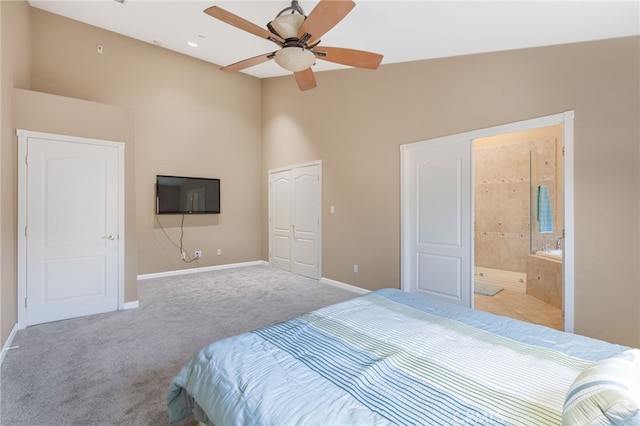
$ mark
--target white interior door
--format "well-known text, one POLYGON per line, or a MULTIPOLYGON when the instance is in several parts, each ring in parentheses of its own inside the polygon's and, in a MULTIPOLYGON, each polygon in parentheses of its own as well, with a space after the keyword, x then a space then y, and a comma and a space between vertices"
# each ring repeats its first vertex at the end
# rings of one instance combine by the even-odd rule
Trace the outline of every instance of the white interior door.
POLYGON ((293 220, 292 259, 291 272, 312 278, 319 279, 319 246, 318 248, 320 217, 320 189, 319 168, 317 164, 292 169, 293 201, 293 220))
POLYGON ((121 155, 118 147, 112 144, 96 144, 38 137, 27 137, 26 142, 25 195, 25 233, 26 325, 30 325, 109 311, 118 310, 120 282, 119 253, 120 219, 121 215, 120 186, 121 155))
POLYGON ((402 254, 405 263, 402 284, 404 290, 471 307, 473 303, 471 282, 473 259, 471 200, 472 196, 471 168, 472 144, 470 139, 463 138, 445 143, 425 143, 408 148, 403 151, 403 175, 402 192, 408 232, 404 232, 406 252, 402 254))
POLYGON ((271 264, 275 267, 289 271, 291 271, 292 229, 293 222, 292 217, 292 204, 293 195, 290 170, 270 173, 269 180, 270 218, 270 229, 271 237, 270 242, 271 264))
POLYGON ((320 163, 318 162, 269 172, 270 244, 270 261, 273 266, 301 275, 316 279, 320 279, 321 227, 321 188, 320 163))

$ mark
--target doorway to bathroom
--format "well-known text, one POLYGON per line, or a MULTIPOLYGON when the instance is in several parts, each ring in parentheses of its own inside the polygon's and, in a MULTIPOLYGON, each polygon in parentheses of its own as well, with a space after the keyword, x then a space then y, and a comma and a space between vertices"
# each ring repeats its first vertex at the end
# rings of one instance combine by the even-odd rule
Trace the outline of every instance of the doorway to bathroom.
POLYGON ((563 237, 564 223, 563 200, 563 125, 555 125, 475 139, 473 143, 474 195, 474 307, 478 309, 563 330, 563 237))
MULTIPOLYGON (((562 130, 562 213, 563 227, 562 282, 562 319, 565 331, 573 332, 574 300, 574 267, 573 246, 574 242, 573 203, 573 129, 574 111, 567 112, 401 145, 401 287, 404 291, 422 293, 441 300, 486 310, 480 303, 476 303, 474 275, 477 271, 474 257, 475 219, 472 157, 475 140, 558 125, 562 130)), ((498 207, 505 209, 510 202, 498 207)), ((519 295, 528 296, 526 290, 519 295)), ((530 188, 528 196, 534 196, 530 188)), ((536 249, 531 242, 530 250, 536 249)))

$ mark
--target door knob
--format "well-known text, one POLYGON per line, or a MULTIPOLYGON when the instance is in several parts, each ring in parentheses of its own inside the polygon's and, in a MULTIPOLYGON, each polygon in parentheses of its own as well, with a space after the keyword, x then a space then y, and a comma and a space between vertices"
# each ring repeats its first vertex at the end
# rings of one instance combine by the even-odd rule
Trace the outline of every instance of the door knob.
POLYGON ((105 237, 101 237, 112 241, 116 239, 116 236, 115 236, 111 234, 105 237))

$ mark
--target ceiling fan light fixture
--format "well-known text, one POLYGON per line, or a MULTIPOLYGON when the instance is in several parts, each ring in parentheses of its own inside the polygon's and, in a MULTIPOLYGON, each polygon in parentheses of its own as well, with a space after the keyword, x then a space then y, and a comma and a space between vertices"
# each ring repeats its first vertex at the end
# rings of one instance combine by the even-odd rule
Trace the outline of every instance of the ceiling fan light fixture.
POLYGON ((293 14, 284 14, 279 16, 273 20, 270 24, 280 37, 284 39, 297 37, 298 31, 300 27, 306 18, 302 15, 291 13, 293 14))
POLYGON ((315 55, 310 51, 301 47, 285 47, 275 53, 274 59, 277 64, 288 71, 296 72, 304 70, 312 66, 315 62, 315 55))

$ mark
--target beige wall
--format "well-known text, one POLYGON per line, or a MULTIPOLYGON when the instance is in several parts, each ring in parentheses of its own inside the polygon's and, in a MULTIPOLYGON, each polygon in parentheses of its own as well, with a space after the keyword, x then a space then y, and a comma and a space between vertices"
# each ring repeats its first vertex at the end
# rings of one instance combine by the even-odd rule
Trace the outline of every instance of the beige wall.
MULTIPOLYGON (((367 288, 400 287, 400 172, 399 148, 401 144, 575 110, 575 332, 622 343, 640 346, 640 302, 639 239, 640 153, 639 149, 640 37, 610 40, 381 66, 377 71, 351 70, 317 73, 318 89, 299 93, 291 76, 265 80, 263 122, 263 177, 267 169, 317 159, 323 160, 323 277, 367 288), (328 214, 330 204, 336 206, 336 214, 328 214), (359 264, 359 274, 354 274, 352 264, 359 264)), ((262 243, 264 253, 268 243, 266 236, 262 243)), ((263 220, 264 236, 268 227, 263 220)), ((266 219, 266 201, 262 208, 266 219)))
POLYGON ((261 207, 260 176, 261 150, 261 80, 244 75, 220 72, 214 65, 36 9, 32 9, 32 86, 34 90, 130 108, 135 112, 135 191, 138 259, 137 274, 146 274, 173 270, 257 260, 261 259, 261 207), (199 263, 182 263, 178 247, 181 233, 181 215, 155 216, 155 174, 221 178, 221 215, 188 215, 184 221, 184 247, 191 256, 196 249, 204 253, 199 263), (96 54, 96 44, 103 45, 104 54, 96 54), (222 256, 215 255, 218 248, 222 249, 222 256))
POLYGON ((15 133, 13 123, 12 104, 14 87, 28 89, 30 85, 30 57, 29 53, 30 9, 26 1, 0 1, 1 16, 0 31, 1 53, 0 59, 1 65, 0 91, 1 95, 0 132, 0 235, 1 239, 0 250, 0 348, 4 345, 17 320, 16 255, 16 235, 15 182, 14 166, 17 156, 14 141, 15 133))

